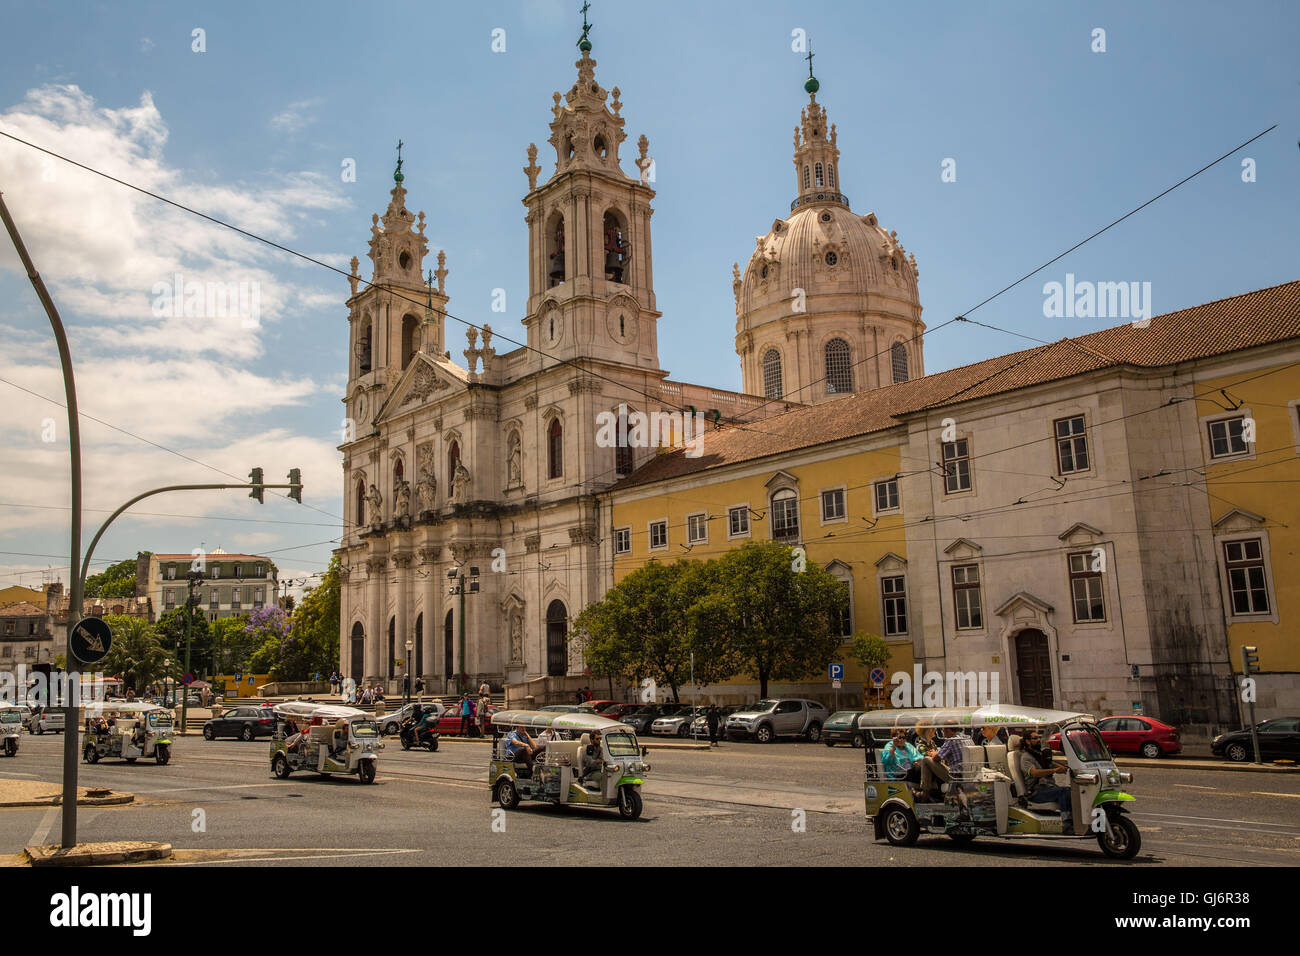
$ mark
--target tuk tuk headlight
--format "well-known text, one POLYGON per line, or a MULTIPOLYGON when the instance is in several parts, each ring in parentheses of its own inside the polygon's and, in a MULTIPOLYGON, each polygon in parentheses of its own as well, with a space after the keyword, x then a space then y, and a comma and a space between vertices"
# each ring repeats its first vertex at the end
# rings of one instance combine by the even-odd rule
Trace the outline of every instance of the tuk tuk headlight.
POLYGON ((1132 782, 1133 776, 1131 773, 1120 771, 1118 775, 1120 782, 1127 784, 1132 782))

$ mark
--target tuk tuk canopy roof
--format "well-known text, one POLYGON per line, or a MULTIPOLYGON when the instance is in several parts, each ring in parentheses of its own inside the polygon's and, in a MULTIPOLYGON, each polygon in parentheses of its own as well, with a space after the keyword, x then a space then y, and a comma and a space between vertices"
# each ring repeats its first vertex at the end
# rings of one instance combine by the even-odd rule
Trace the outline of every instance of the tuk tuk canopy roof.
POLYGON ((373 715, 363 710, 345 706, 303 701, 289 701, 275 705, 273 709, 276 715, 283 717, 321 718, 326 720, 369 718, 373 715))
POLYGON ((587 732, 597 730, 602 732, 621 731, 634 734, 633 727, 619 721, 586 713, 543 711, 501 711, 493 715, 492 722, 495 727, 523 727, 527 729, 540 731, 549 728, 557 730, 587 732))
POLYGON ((171 715, 171 709, 147 702, 135 701, 121 701, 119 702, 105 702, 98 706, 98 714, 103 715, 118 715, 116 716, 143 714, 154 712, 165 712, 171 715))
POLYGON ((1095 718, 1089 714, 999 703, 976 708, 941 708, 889 709, 865 712, 858 718, 857 726, 862 729, 890 729, 899 725, 909 729, 918 724, 940 727, 951 721, 960 727, 976 728, 986 726, 1032 726, 1055 725, 1079 721, 1095 723, 1095 718))

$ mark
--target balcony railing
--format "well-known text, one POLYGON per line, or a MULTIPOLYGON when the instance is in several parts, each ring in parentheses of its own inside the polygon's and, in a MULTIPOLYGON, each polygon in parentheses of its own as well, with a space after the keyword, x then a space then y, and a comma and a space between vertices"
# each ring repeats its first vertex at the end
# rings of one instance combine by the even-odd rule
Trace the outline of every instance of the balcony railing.
POLYGON ((792 212, 800 206, 814 203, 827 202, 837 203, 849 207, 849 197, 837 192, 827 191, 820 191, 815 193, 806 193, 800 196, 789 205, 792 212))

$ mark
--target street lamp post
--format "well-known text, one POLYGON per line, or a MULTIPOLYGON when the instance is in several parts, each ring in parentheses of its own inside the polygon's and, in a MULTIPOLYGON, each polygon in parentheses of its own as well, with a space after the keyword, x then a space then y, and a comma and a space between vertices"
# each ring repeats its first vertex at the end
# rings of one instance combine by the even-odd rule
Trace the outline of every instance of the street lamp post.
POLYGON ((405 644, 406 652, 404 684, 404 704, 409 703, 410 697, 412 691, 411 680, 411 662, 414 645, 412 639, 408 636, 405 644))
MULTIPOLYGON (((192 637, 192 620, 197 604, 197 589, 203 578, 203 572, 191 570, 187 575, 187 586, 188 590, 186 606, 187 610, 185 630, 186 641, 185 652, 185 668, 182 676, 190 672, 192 637)), ((182 693, 182 699, 180 729, 182 733, 187 732, 188 684, 182 693)))

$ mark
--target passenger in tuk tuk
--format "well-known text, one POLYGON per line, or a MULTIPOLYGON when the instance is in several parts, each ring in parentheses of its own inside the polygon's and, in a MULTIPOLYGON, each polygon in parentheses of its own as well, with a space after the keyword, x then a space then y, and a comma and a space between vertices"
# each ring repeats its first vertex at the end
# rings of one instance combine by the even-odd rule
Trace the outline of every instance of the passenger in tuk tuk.
POLYGON ((950 793, 953 789, 965 815, 967 804, 966 795, 961 787, 956 782, 962 771, 962 747, 970 740, 960 733, 954 721, 947 721, 944 726, 944 741, 934 756, 923 757, 921 785, 923 791, 935 800, 942 800, 941 796, 935 796, 935 780, 950 784, 950 793))
POLYGON ((348 741, 348 721, 344 718, 340 717, 335 722, 332 733, 331 749, 331 754, 337 755, 346 749, 348 741))
POLYGON ((289 717, 286 721, 284 732, 286 739, 286 749, 290 752, 297 752, 300 742, 305 735, 305 730, 299 728, 297 722, 293 717, 289 717))
POLYGON ((133 746, 140 748, 144 747, 147 734, 144 715, 138 714, 132 728, 131 739, 133 746))
POLYGON ((505 738, 503 746, 507 759, 517 762, 522 760, 525 764, 529 775, 532 773, 536 749, 532 740, 522 727, 516 727, 510 731, 505 738))
POLYGON ((937 737, 935 728, 932 724, 917 723, 912 742, 922 756, 933 756, 938 750, 942 743, 937 737))
POLYGON ((919 786, 921 782, 921 763, 924 758, 920 751, 906 739, 906 733, 901 727, 894 730, 893 740, 882 750, 881 763, 887 778, 906 781, 919 786))
POLYGON ((985 724, 974 736, 974 743, 979 746, 988 746, 1001 745, 1005 744, 1005 740, 1000 736, 1000 728, 993 725, 985 724))

